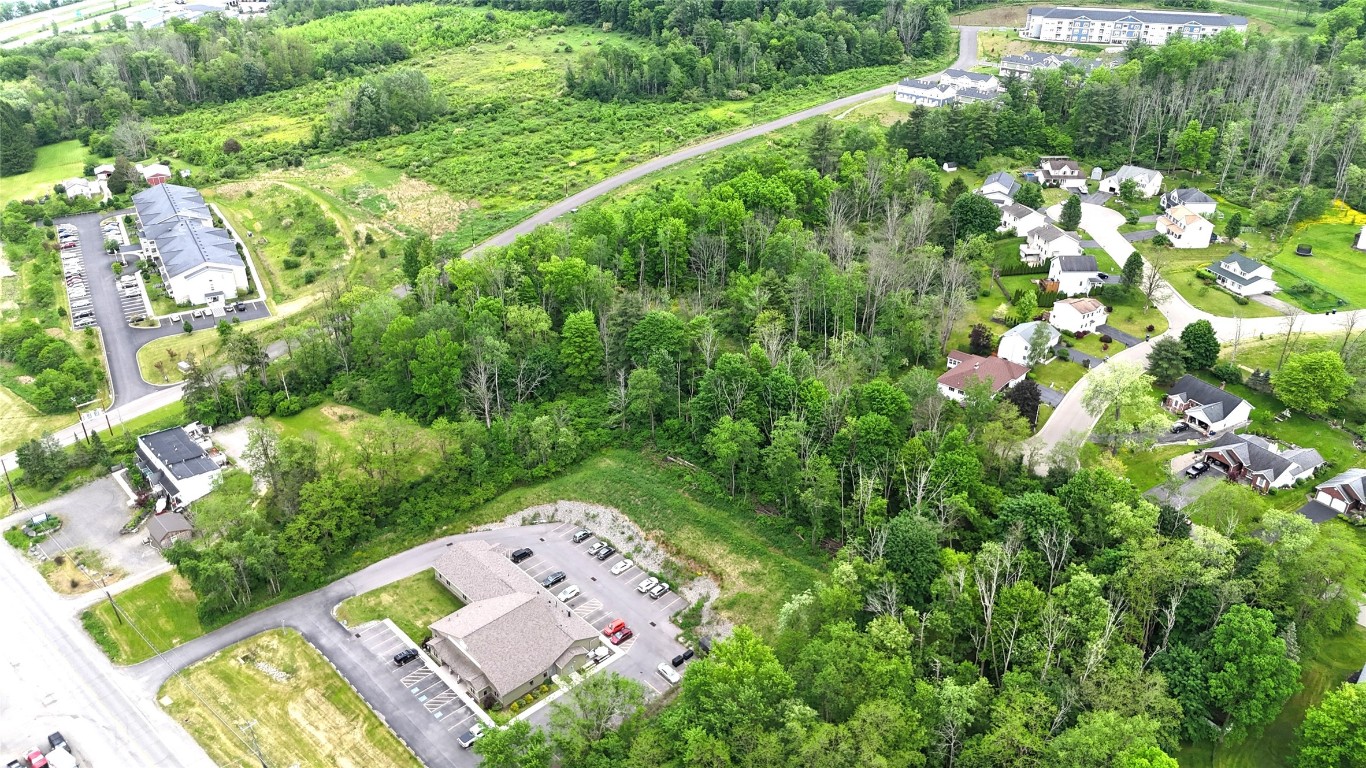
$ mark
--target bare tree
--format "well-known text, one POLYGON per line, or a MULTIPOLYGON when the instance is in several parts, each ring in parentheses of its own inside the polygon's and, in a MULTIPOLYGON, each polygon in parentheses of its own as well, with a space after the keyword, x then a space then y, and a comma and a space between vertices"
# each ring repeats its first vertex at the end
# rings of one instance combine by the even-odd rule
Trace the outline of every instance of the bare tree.
POLYGON ((149 123, 127 114, 110 133, 110 138, 118 152, 131 158, 142 159, 149 157, 151 145, 157 134, 156 128, 149 123))
POLYGON ((1293 306, 1286 316, 1283 322, 1283 327, 1285 332, 1283 344, 1277 365, 1278 370, 1282 367, 1289 352, 1293 340, 1298 336, 1297 331, 1297 326, 1299 325, 1303 311, 1293 306))
POLYGON ((1164 254, 1156 254, 1148 258, 1144 272, 1139 282, 1139 287, 1146 300, 1146 308, 1150 309, 1162 301, 1168 296, 1170 288, 1161 274, 1161 270, 1170 259, 1164 254))
POLYGON ((1046 528, 1041 529, 1035 533, 1035 542, 1048 563, 1050 568, 1048 590, 1050 594, 1055 585, 1057 575, 1066 564, 1070 554, 1070 548, 1073 537, 1071 530, 1054 522, 1046 528))

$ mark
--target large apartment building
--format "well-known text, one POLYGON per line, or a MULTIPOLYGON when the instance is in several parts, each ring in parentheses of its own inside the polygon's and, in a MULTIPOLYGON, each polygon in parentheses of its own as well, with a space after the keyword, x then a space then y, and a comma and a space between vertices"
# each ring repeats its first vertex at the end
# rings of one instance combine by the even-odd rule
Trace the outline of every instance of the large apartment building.
POLYGON ((1029 9, 1025 25, 1021 32, 1022 37, 1046 41, 1111 45, 1137 40, 1160 46, 1170 37, 1178 34, 1187 39, 1204 39, 1230 28, 1245 34, 1248 23, 1245 17, 1177 10, 1136 10, 1117 8, 1035 7, 1029 9))

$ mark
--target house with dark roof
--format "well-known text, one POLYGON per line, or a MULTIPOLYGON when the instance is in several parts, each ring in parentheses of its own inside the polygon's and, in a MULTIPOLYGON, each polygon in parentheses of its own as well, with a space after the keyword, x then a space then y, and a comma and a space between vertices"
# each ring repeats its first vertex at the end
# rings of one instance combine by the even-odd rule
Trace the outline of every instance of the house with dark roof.
POLYGON ((246 265, 231 235, 226 231, 213 225, 212 213, 199 192, 193 188, 163 183, 133 195, 143 253, 157 266, 169 294, 177 303, 206 304, 212 300, 227 301, 248 289, 246 265))
POLYGON ((1204 459, 1225 471, 1229 480, 1247 483, 1264 494, 1273 489, 1290 487, 1299 481, 1309 477, 1326 462, 1317 451, 1311 448, 1283 448, 1273 441, 1254 435, 1229 432, 1201 453, 1204 459))
POLYGON ((956 89, 950 85, 937 83, 915 78, 905 78, 899 82, 895 90, 895 100, 900 102, 907 103, 928 107, 938 107, 953 103, 957 94, 956 89))
POLYGON ((1083 253, 1078 255, 1060 255, 1053 259, 1049 266, 1048 280, 1055 285, 1054 289, 1066 296, 1084 295, 1103 284, 1095 257, 1083 253))
POLYGON ((584 665, 588 652, 602 644, 596 629, 560 601, 488 541, 477 540, 458 542, 449 547, 434 564, 436 578, 465 606, 431 624, 432 639, 426 645, 431 654, 454 674, 470 697, 486 706, 505 706, 555 676, 573 671, 584 665))
POLYGON ((1250 296, 1275 292, 1280 288, 1272 278, 1274 273, 1271 267, 1236 253, 1231 253, 1221 260, 1210 264, 1208 268, 1220 286, 1240 296, 1250 296))
POLYGON ((1022 262, 1030 266, 1039 266, 1050 260, 1063 256, 1081 255, 1083 251, 1079 239, 1060 229, 1049 221, 1029 230, 1025 242, 1020 244, 1019 248, 1022 262))
POLYGON ((1254 406, 1242 398, 1221 388, 1208 383, 1188 373, 1179 379, 1167 391, 1163 404, 1166 409, 1178 415, 1193 428, 1205 434, 1211 434, 1232 429, 1247 423, 1254 406))
POLYGON ((1316 522, 1323 522, 1340 514, 1345 515, 1355 521, 1366 519, 1366 468, 1350 468, 1318 485, 1316 485, 1314 497, 1299 511, 1316 522))
POLYGON ((1018 54, 1009 54, 1002 57, 999 70, 1002 76, 1014 75, 1026 80, 1036 71, 1058 69, 1065 65, 1069 65, 1087 72, 1103 64, 1100 59, 1087 60, 1079 57, 1039 52, 1026 52, 1018 54))
POLYGON ((176 508, 188 505, 209 493, 222 473, 227 459, 206 440, 195 439, 184 427, 174 427, 138 437, 135 451, 138 467, 151 485, 155 494, 164 494, 176 508))
POLYGON ((965 398, 967 388, 973 384, 984 382, 989 384, 995 395, 1023 380, 1029 372, 1028 368, 996 356, 982 357, 964 352, 954 351, 949 353, 947 363, 949 370, 938 378, 938 390, 947 398, 961 403, 965 398))
POLYGON ((998 171, 988 175, 976 192, 999 206, 1013 203, 1015 194, 1019 191, 1021 184, 1012 173, 1002 171, 998 171))
POLYGON ((1028 10, 1025 25, 1020 31, 1021 37, 1049 41, 1089 44, 1120 45, 1133 41, 1141 41, 1157 47, 1163 44, 1171 37, 1178 36, 1190 40, 1204 39, 1229 29, 1245 34, 1248 26, 1247 17, 1187 11, 1179 9, 1145 10, 1087 7, 1032 7, 1028 10))
POLYGON ((1161 206, 1164 210, 1178 206, 1184 206, 1189 210, 1200 215, 1211 216, 1217 211, 1217 202, 1210 196, 1198 189, 1192 188, 1179 188, 1164 193, 1160 199, 1161 206))
POLYGON ((994 92, 999 91, 1001 86, 998 78, 993 75, 973 72, 951 68, 944 71, 939 80, 940 84, 948 84, 960 89, 974 90, 994 92))

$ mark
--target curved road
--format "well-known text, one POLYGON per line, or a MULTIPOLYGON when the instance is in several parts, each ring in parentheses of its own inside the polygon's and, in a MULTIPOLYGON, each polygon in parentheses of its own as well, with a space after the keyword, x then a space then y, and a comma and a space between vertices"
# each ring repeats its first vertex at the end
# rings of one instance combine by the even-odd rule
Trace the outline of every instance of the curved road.
MULTIPOLYGON (((1154 338, 1179 334, 1186 326, 1199 320, 1209 320, 1221 342, 1228 343, 1238 337, 1251 339, 1263 334, 1272 336, 1286 332, 1288 317, 1270 317, 1239 319, 1214 315, 1196 308, 1164 281, 1157 306, 1169 322, 1169 331, 1154 338)), ((1097 420, 1081 404, 1091 376, 1089 372, 1072 387, 1041 430, 1027 444, 1037 471, 1047 471, 1050 454, 1059 446, 1083 439, 1089 435, 1097 420)), ((1135 249, 1117 230, 1125 222, 1123 215, 1111 209, 1083 202, 1081 227, 1121 266, 1135 249)), ((1351 322, 1359 327, 1366 324, 1366 309, 1332 315, 1302 314, 1296 321, 1296 330, 1311 333, 1330 333, 1343 330, 1351 322)), ((1152 342, 1145 342, 1112 355, 1111 361, 1131 362, 1145 366, 1152 342)), ((1049 210, 1049 215, 1058 218, 1061 205, 1049 210)), ((1145 261, 1145 271, 1153 268, 1145 261)))
MULTIPOLYGON (((724 136, 678 150, 670 154, 652 159, 601 181, 540 211, 527 219, 471 248, 465 253, 467 257, 488 248, 511 245, 516 238, 552 221, 601 196, 648 175, 688 160, 795 124, 813 117, 839 111, 893 93, 897 86, 893 84, 838 99, 724 136)), ((966 69, 977 64, 977 34, 986 27, 959 27, 959 54, 951 68, 966 69)), ((927 77, 939 77, 939 73, 927 77)))

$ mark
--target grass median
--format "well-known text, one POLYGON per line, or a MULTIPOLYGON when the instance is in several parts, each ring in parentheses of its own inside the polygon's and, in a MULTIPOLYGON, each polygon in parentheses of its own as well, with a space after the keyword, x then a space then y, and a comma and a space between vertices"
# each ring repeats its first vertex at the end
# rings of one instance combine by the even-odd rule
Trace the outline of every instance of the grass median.
POLYGON ((419 761, 378 718, 318 651, 292 630, 271 630, 232 646, 172 676, 159 693, 162 705, 199 743, 218 765, 264 764, 286 766, 420 766, 419 761))
POLYGON ((463 605, 451 592, 436 579, 434 570, 429 569, 343 601, 337 608, 337 617, 349 627, 353 628, 367 622, 388 618, 417 644, 423 643, 430 634, 428 626, 435 621, 460 609, 463 605))

